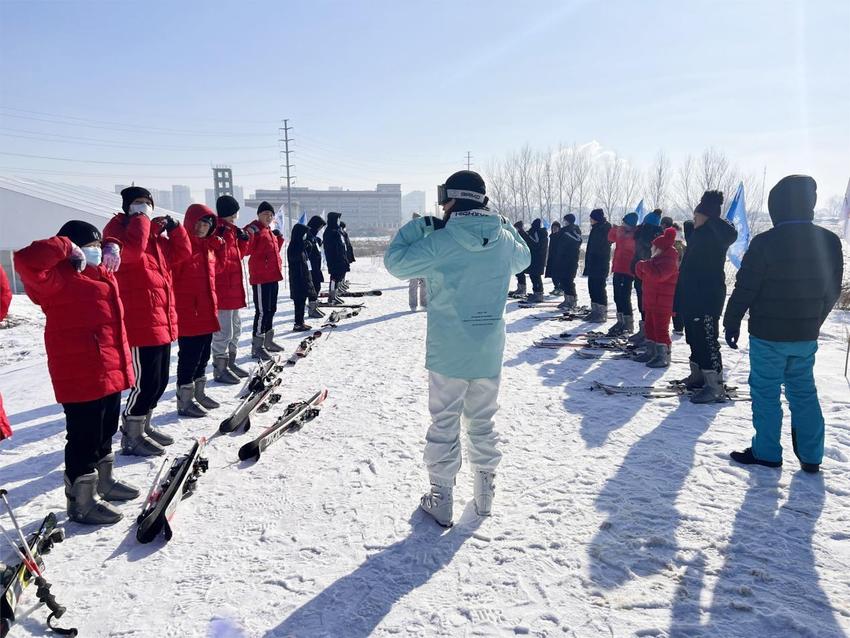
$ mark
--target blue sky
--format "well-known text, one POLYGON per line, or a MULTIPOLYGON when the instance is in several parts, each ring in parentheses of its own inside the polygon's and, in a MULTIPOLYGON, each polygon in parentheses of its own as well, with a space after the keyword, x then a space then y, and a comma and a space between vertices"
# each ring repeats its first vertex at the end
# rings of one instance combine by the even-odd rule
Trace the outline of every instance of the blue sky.
POLYGON ((468 149, 477 168, 529 142, 535 148, 596 141, 640 166, 648 166, 660 148, 675 162, 710 145, 724 150, 741 169, 759 173, 766 166, 769 185, 786 173, 806 172, 818 179, 822 200, 844 191, 850 172, 850 2, 844 0, 660 1, 395 2, 383 1, 82 1, 2 0, 0 10, 0 171, 105 186, 132 180, 159 188, 186 182, 197 192, 210 185, 209 162, 233 164, 236 181, 249 188, 278 186, 277 125, 284 116, 292 121, 298 186, 374 187, 376 182, 402 182, 404 190, 427 189, 431 201, 434 185, 462 166, 468 149))

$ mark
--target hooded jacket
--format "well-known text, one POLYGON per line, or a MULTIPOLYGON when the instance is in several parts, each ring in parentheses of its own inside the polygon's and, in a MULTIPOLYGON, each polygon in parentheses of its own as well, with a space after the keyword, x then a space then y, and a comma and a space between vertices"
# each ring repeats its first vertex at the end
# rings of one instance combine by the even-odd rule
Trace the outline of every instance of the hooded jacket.
MULTIPOLYGON (((724 327, 738 329, 744 314, 749 309, 749 333, 757 338, 773 341, 810 341, 818 338, 820 328, 839 297, 843 273, 843 258, 841 242, 837 235, 813 223, 816 192, 814 180, 806 176, 789 176, 780 181, 770 192, 768 206, 773 228, 754 237, 743 259, 724 317, 724 327)), ((690 242, 685 259, 689 258, 693 246, 690 242)))
POLYGON ((238 228, 233 224, 219 217, 216 234, 224 241, 223 247, 217 252, 216 275, 215 287, 219 310, 233 310, 247 307, 244 285, 244 276, 242 262, 248 243, 239 239, 237 234, 238 228))
POLYGON ((129 388, 135 382, 121 297, 115 277, 102 266, 89 266, 79 273, 69 261, 73 244, 68 237, 58 237, 37 241, 14 254, 15 267, 23 282, 28 296, 40 306, 46 317, 44 337, 49 372, 57 403, 71 403, 93 401, 129 388))
POLYGON ((530 252, 525 242, 507 220, 487 208, 465 211, 453 212, 443 229, 432 231, 433 222, 427 218, 414 219, 403 226, 393 239, 384 257, 384 262, 389 272, 400 279, 426 278, 428 299, 426 354, 426 368, 434 372, 458 379, 492 378, 500 375, 505 339, 504 311, 511 276, 525 270, 531 262, 530 252))
POLYGON ((568 224, 566 221, 559 234, 559 238, 557 265, 557 272, 560 281, 570 281, 574 280, 577 274, 580 255, 580 250, 583 240, 581 229, 577 224, 568 224))
POLYGON ((676 310, 685 320, 707 316, 720 317, 723 310, 726 294, 725 272, 724 268, 728 249, 737 238, 737 230, 727 221, 718 217, 711 217, 702 225, 693 231, 681 263, 676 295, 677 295, 676 310))
POLYGON ((287 249, 288 273, 291 299, 309 299, 313 300, 317 298, 317 293, 315 289, 310 269, 310 260, 308 254, 310 243, 306 238, 310 229, 304 224, 297 224, 293 227, 289 245, 287 249))
POLYGON ((257 219, 243 227, 250 237, 244 252, 249 256, 248 266, 249 270, 249 281, 252 286, 278 282, 283 279, 281 250, 284 244, 284 238, 274 234, 271 228, 265 226, 257 219))
POLYGON ((218 306, 216 291, 216 252, 223 253, 225 246, 225 241, 214 233, 204 238, 196 237, 194 230, 196 223, 204 217, 215 216, 211 209, 202 204, 192 204, 186 211, 184 223, 188 230, 192 247, 192 254, 190 258, 177 264, 174 269, 174 287, 180 337, 187 337, 211 334, 221 330, 217 316, 218 306))
POLYGON ((528 274, 538 276, 543 274, 545 269, 549 246, 549 239, 547 230, 542 227, 542 223, 540 219, 534 219, 526 236, 531 255, 531 262, 527 271, 528 274))
POLYGON ((115 274, 123 304, 128 343, 132 347, 167 345, 178 338, 178 322, 173 287, 172 268, 192 255, 192 248, 188 233, 182 224, 165 233, 163 226, 144 215, 131 215, 120 213, 112 218, 103 231, 104 243, 117 240, 123 247, 121 253, 121 265, 115 274))
POLYGON ((679 257, 674 245, 675 239, 675 229, 669 229, 653 241, 653 245, 660 251, 652 258, 637 262, 635 269, 637 275, 643 283, 643 305, 647 312, 662 313, 669 317, 673 313, 674 297, 679 271, 679 257))
POLYGON ((632 263, 635 251, 635 241, 636 227, 623 224, 611 227, 608 233, 608 241, 615 244, 612 269, 615 274, 620 274, 633 276, 632 267, 632 263))
POLYGON ((346 248, 345 240, 339 226, 339 220, 342 214, 335 212, 330 212, 328 216, 327 226, 323 234, 323 240, 325 256, 329 273, 332 279, 336 280, 344 278, 345 273, 350 271, 346 248))
POLYGON ((551 232, 549 235, 549 247, 544 274, 546 277, 550 277, 554 279, 558 279, 558 275, 560 264, 562 246, 561 245, 563 238, 560 227, 557 232, 551 232))
POLYGON ((611 228, 611 224, 607 221, 602 221, 592 225, 588 240, 585 255, 585 262, 584 275, 588 277, 597 278, 602 278, 607 277, 610 271, 611 251, 611 244, 609 240, 609 232, 611 228))
POLYGON ((326 225, 323 219, 316 215, 309 220, 307 224, 309 231, 305 238, 310 265, 314 286, 317 286, 324 282, 324 277, 322 271, 322 240, 318 235, 319 231, 326 225))
POLYGON ((346 249, 346 257, 350 265, 356 261, 353 248, 347 231, 344 223, 340 223, 340 230, 346 249))

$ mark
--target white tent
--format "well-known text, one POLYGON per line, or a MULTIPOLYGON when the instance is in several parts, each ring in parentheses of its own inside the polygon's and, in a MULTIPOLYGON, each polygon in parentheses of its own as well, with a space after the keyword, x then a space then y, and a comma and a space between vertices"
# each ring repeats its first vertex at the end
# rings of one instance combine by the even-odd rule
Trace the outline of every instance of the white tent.
MULTIPOLYGON (((14 292, 22 292, 20 281, 14 276, 12 252, 27 245, 33 241, 55 235, 64 223, 72 219, 86 221, 102 229, 115 213, 121 211, 121 197, 116 193, 96 188, 64 184, 36 179, 0 176, 0 264, 6 271, 14 292)), ((170 215, 182 220, 183 215, 157 207, 155 214, 170 215)))

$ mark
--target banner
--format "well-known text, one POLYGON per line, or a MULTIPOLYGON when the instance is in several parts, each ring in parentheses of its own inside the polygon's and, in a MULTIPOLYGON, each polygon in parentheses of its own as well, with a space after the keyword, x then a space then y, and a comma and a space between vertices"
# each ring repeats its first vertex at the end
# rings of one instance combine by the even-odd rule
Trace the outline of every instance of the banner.
POLYGON ((635 209, 638 216, 638 224, 641 224, 647 212, 643 199, 642 198, 635 209))
POLYGON ((738 237, 735 243, 731 245, 727 253, 730 261, 734 265, 736 269, 740 269, 741 264, 744 254, 749 246, 750 234, 746 210, 744 190, 743 183, 739 183, 739 186, 727 212, 726 219, 734 225, 738 233, 738 237))

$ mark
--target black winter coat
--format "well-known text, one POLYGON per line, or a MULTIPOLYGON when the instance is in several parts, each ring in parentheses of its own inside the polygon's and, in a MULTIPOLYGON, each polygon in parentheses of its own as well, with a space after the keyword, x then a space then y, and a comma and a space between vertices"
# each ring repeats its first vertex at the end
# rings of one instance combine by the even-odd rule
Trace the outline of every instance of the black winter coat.
POLYGON ((558 279, 565 282, 574 280, 577 274, 580 255, 580 250, 583 239, 580 227, 574 224, 563 226, 559 234, 558 246, 557 269, 558 279))
POLYGON ((322 256, 321 252, 322 240, 311 230, 305 238, 305 243, 306 247, 314 284, 320 284, 325 281, 322 270, 322 256))
POLYGON ((611 251, 611 244, 608 240, 608 235, 611 225, 608 221, 595 223, 592 227, 588 239, 585 256, 584 276, 595 278, 602 278, 607 277, 610 271, 611 251))
POLYGON ((341 233, 345 244, 346 252, 346 257, 349 263, 354 263, 356 260, 353 249, 347 230, 341 228, 341 233))
POLYGON ((531 253, 531 262, 526 272, 530 275, 543 275, 545 269, 549 246, 549 241, 548 232, 541 225, 537 219, 532 224, 527 236, 527 240, 531 253))
POLYGON ((783 342, 817 340, 821 326, 839 297, 843 273, 843 259, 841 242, 837 235, 810 222, 802 223, 789 220, 753 238, 742 262, 724 319, 724 327, 738 329, 745 312, 749 309, 749 334, 760 339, 783 342))
POLYGON ((563 238, 560 231, 549 235, 549 247, 544 276, 557 279, 560 268, 559 260, 562 258, 561 253, 563 238))
POLYGON ((729 222, 720 218, 709 218, 703 225, 693 231, 680 267, 676 293, 676 312, 686 320, 705 316, 720 317, 726 297, 725 270, 726 255, 729 247, 737 238, 737 231, 729 222))
POLYGON ((637 227, 634 235, 635 243, 635 250, 631 265, 631 274, 636 277, 635 268, 638 261, 648 260, 651 259, 652 241, 662 234, 663 229, 659 226, 648 224, 642 224, 637 227))
POLYGON ((308 227, 302 224, 296 224, 292 230, 290 242, 287 248, 288 273, 291 299, 316 299, 317 295, 310 269, 310 262, 308 254, 310 242, 305 238, 309 232, 308 227))
POLYGON ((346 245, 339 224, 340 213, 332 212, 328 214, 328 221, 327 226, 323 234, 323 240, 325 256, 329 273, 333 279, 341 279, 350 269, 349 262, 346 253, 346 245))

